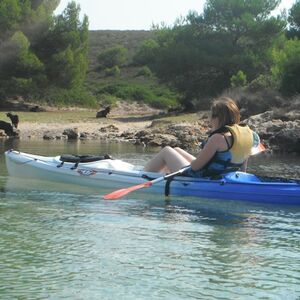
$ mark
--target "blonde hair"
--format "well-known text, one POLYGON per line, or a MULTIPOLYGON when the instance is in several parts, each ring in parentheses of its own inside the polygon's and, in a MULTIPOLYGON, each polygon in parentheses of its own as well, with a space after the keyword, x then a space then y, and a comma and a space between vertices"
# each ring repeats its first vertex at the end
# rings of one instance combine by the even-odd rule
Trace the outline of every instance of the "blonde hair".
POLYGON ((239 124, 240 122, 240 112, 238 107, 236 103, 231 98, 227 97, 221 97, 213 101, 211 108, 212 119, 213 118, 217 117, 218 119, 220 128, 226 125, 239 124))

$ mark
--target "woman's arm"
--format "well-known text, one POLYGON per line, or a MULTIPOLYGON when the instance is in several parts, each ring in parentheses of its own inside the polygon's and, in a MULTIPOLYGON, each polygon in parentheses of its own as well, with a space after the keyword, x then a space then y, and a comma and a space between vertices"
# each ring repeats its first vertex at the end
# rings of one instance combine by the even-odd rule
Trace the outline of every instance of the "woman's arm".
POLYGON ((221 134, 216 134, 211 137, 210 137, 202 150, 198 155, 196 159, 191 162, 191 164, 192 170, 196 171, 199 170, 205 166, 212 158, 219 149, 223 147, 224 142, 224 138, 221 134))

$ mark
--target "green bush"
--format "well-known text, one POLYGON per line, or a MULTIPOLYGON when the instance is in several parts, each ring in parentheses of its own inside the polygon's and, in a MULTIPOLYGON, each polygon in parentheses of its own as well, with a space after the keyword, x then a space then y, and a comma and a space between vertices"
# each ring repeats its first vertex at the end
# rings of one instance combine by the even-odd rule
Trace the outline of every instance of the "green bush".
POLYGON ((154 61, 157 54, 159 48, 159 44, 155 40, 151 39, 144 41, 139 48, 136 54, 134 55, 133 60, 134 64, 139 65, 151 64, 154 61))
POLYGON ((103 51, 98 55, 98 61, 100 65, 100 68, 111 68, 118 65, 118 66, 122 66, 126 61, 127 57, 127 50, 125 47, 121 46, 117 46, 110 48, 103 51))
POLYGON ((152 72, 148 66, 144 66, 137 72, 136 76, 152 77, 152 72))
POLYGON ((165 109, 168 108, 178 107, 179 103, 178 102, 175 98, 171 98, 160 96, 162 97, 153 98, 155 99, 150 100, 148 104, 155 108, 165 109))
POLYGON ((117 101, 121 100, 119 99, 121 98, 118 98, 112 95, 108 94, 100 94, 98 97, 99 103, 104 106, 108 106, 108 105, 112 107, 116 105, 117 101))
POLYGON ((279 88, 278 82, 274 80, 274 78, 270 75, 268 74, 264 74, 266 75, 260 75, 248 84, 247 87, 250 90, 255 91, 259 91, 263 89, 273 89, 278 90, 279 88))
POLYGON ((150 105, 154 107, 165 108, 175 107, 178 106, 179 102, 178 96, 170 91, 169 89, 161 87, 155 87, 148 85, 123 84, 108 84, 98 89, 97 95, 110 95, 126 101, 133 101, 142 102, 150 105))
POLYGON ((118 66, 114 66, 111 68, 107 68, 104 70, 105 76, 111 76, 116 77, 120 76, 120 74, 121 72, 119 67, 118 66))
POLYGON ((18 78, 12 77, 11 83, 11 87, 15 92, 16 96, 17 95, 19 94, 28 96, 28 95, 33 88, 34 85, 33 82, 32 78, 18 78))
POLYGON ((37 99, 43 99, 43 101, 51 105, 58 106, 74 106, 91 107, 96 108, 98 105, 96 97, 89 93, 88 91, 81 87, 72 89, 61 89, 54 87, 55 88, 50 88, 44 91, 43 95, 37 95, 37 99))
POLYGON ((235 88, 236 87, 244 87, 247 83, 247 79, 246 75, 243 71, 239 70, 236 75, 233 75, 230 80, 231 84, 231 87, 235 88))

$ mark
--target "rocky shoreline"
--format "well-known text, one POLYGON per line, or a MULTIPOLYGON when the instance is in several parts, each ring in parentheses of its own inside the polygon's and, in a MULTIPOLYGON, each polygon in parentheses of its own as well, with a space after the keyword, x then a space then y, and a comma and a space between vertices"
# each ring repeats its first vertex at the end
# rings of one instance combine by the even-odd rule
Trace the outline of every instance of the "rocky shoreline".
MULTIPOLYGON (((169 121, 159 119, 136 122, 121 122, 113 118, 109 119, 109 123, 92 123, 48 124, 36 124, 28 123, 21 124, 18 131, 20 139, 35 139, 58 140, 64 139, 73 140, 100 140, 122 142, 128 142, 145 146, 158 147, 169 145, 174 147, 178 146, 191 151, 197 151, 200 143, 207 138, 209 121, 207 112, 202 112, 198 121, 192 123, 186 122, 182 122, 177 124, 169 121)), ((249 117, 242 122, 247 124, 260 135, 261 139, 269 151, 300 154, 300 111, 293 111, 280 116, 273 111, 267 111, 267 112, 249 117)), ((4 132, 1 137, 5 137, 4 132)))
POLYGON ((262 141, 266 144, 268 148, 275 152, 294 153, 300 154, 300 111, 291 111, 283 115, 278 115, 273 111, 268 111, 258 115, 252 116, 245 121, 246 125, 247 124, 258 133, 262 141))

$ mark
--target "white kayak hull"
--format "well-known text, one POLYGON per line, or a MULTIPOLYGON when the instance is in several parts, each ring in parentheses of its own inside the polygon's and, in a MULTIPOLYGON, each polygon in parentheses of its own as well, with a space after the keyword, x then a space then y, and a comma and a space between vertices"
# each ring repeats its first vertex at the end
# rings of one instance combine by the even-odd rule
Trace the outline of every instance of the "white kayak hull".
MULTIPOLYGON (((103 188, 104 187, 119 187, 123 182, 124 185, 141 183, 145 181, 145 179, 141 178, 141 172, 133 170, 134 166, 133 166, 117 159, 112 165, 111 160, 104 160, 97 163, 81 163, 78 167, 74 169, 74 163, 65 162, 62 167, 58 167, 60 164, 59 157, 48 157, 35 155, 14 151, 10 151, 5 154, 7 170, 10 176, 25 178, 36 178, 42 180, 61 182, 83 186, 103 188), (117 171, 113 166, 117 164, 122 167, 117 171), (130 170, 130 172, 124 170, 130 170)), ((148 174, 153 176, 153 172, 148 174)))

